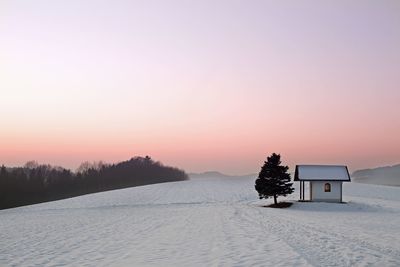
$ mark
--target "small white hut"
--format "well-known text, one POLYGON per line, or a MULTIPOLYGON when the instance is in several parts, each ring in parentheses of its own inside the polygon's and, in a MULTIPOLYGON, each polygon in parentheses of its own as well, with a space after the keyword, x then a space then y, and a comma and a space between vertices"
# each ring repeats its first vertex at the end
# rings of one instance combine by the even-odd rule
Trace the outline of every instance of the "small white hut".
POLYGON ((295 171, 294 181, 300 181, 300 201, 334 202, 342 202, 342 182, 351 182, 347 166, 319 165, 297 165, 295 171), (306 200, 305 195, 305 182, 309 182, 309 200, 306 200))

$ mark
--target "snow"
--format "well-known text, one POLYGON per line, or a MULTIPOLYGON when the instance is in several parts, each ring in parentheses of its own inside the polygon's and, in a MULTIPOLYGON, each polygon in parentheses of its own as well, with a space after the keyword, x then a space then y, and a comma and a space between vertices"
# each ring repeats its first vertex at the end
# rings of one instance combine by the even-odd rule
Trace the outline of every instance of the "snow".
POLYGON ((352 175, 352 177, 355 182, 372 184, 385 185, 400 186, 400 163, 399 165, 380 167, 372 169, 367 169, 355 171, 352 175))
POLYGON ((400 188, 349 183, 344 184, 344 200, 348 204, 318 203, 297 203, 298 191, 287 199, 295 203, 290 209, 274 209, 261 207, 271 201, 258 200, 254 185, 254 177, 226 179, 210 178, 145 186, 88 195, 70 199, 0 211, 0 266, 369 266, 400 266, 400 188))
POLYGON ((307 181, 320 180, 325 180, 346 181, 350 181, 350 177, 346 166, 323 165, 299 165, 295 167, 298 172, 298 176, 295 177, 295 179, 307 181))

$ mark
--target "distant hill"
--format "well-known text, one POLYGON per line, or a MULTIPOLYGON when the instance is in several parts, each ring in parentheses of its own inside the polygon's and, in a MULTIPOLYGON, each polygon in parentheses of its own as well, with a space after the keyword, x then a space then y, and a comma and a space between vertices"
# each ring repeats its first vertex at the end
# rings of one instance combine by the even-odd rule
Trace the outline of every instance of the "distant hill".
POLYGON ((183 170, 173 167, 166 166, 159 162, 153 160, 148 156, 144 157, 134 157, 129 160, 113 164, 107 164, 100 162, 91 163, 87 162, 82 163, 76 173, 64 168, 50 165, 40 165, 34 161, 29 162, 22 167, 18 167, 8 168, 4 165, 0 166, 0 209, 4 209, 73 197, 81 195, 150 184, 187 180, 188 176, 183 170))
POLYGON ((372 184, 385 185, 396 186, 400 186, 400 164, 397 165, 382 167, 371 169, 367 169, 355 171, 352 175, 353 181, 355 182, 372 184))
POLYGON ((218 178, 224 179, 241 178, 245 178, 252 177, 256 178, 257 175, 256 174, 238 175, 230 175, 224 174, 220 172, 216 171, 206 171, 208 172, 198 173, 190 173, 189 175, 190 179, 199 179, 218 178))

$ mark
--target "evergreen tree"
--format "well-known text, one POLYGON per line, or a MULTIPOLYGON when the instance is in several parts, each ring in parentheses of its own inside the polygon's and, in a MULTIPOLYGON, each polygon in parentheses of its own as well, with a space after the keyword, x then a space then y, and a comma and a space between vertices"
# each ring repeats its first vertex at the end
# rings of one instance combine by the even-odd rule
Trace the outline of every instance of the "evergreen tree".
POLYGON ((144 157, 135 157, 130 160, 110 165, 102 162, 84 163, 78 169, 77 174, 61 167, 55 167, 48 165, 40 165, 36 162, 32 161, 27 163, 24 167, 7 168, 3 165, 0 165, 0 209, 10 208, 25 205, 61 199, 80 195, 108 190, 118 189, 135 186, 173 181, 179 181, 188 179, 187 174, 182 170, 173 167, 165 166, 159 162, 153 160, 148 156, 144 157))
POLYGON ((293 183, 290 183, 291 179, 290 175, 288 172, 289 166, 281 166, 280 155, 274 153, 269 157, 267 157, 267 160, 262 167, 258 177, 255 182, 255 188, 259 195, 260 199, 272 197, 274 198, 274 204, 277 204, 277 196, 285 196, 294 192, 294 188, 292 187, 293 183))
POLYGON ((2 178, 6 178, 7 174, 7 170, 5 166, 3 164, 0 169, 0 177, 2 178))

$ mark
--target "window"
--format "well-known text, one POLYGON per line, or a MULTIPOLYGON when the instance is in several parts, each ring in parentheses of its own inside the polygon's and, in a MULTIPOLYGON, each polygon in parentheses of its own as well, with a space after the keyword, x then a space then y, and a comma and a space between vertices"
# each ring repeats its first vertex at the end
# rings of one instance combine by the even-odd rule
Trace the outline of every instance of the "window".
POLYGON ((329 183, 325 183, 324 187, 324 191, 327 192, 331 192, 331 184, 329 183))

